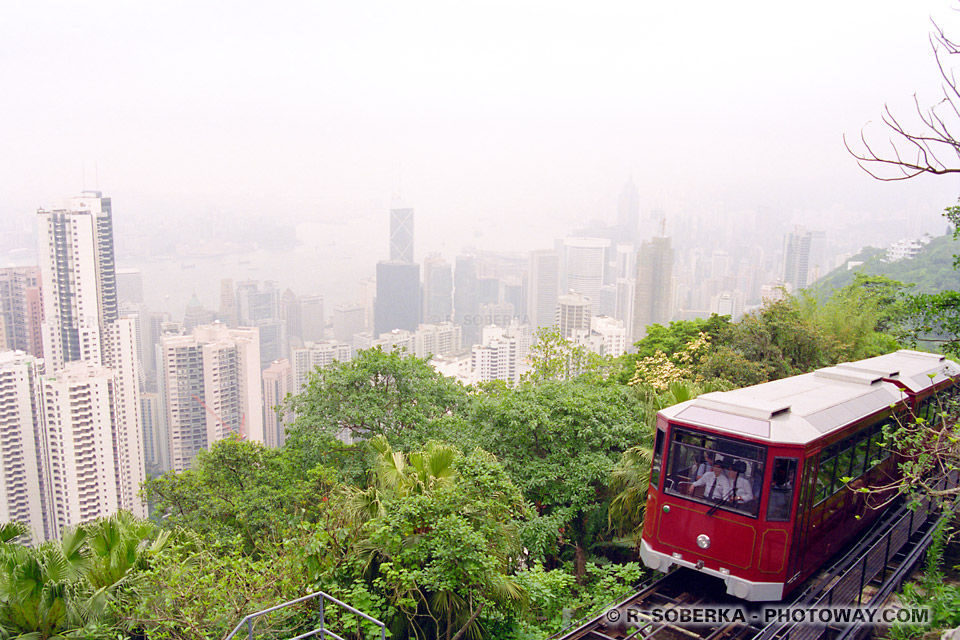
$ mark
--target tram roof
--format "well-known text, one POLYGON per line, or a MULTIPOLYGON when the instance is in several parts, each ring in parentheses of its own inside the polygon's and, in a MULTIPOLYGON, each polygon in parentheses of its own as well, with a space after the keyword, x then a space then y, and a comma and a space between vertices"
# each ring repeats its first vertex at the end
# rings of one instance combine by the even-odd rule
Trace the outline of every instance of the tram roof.
POLYGON ((906 350, 895 353, 818 370, 814 372, 726 392, 708 393, 660 412, 666 418, 778 443, 805 444, 888 407, 904 398, 900 388, 888 380, 898 381, 913 393, 923 390, 960 373, 960 366, 938 355, 906 350))

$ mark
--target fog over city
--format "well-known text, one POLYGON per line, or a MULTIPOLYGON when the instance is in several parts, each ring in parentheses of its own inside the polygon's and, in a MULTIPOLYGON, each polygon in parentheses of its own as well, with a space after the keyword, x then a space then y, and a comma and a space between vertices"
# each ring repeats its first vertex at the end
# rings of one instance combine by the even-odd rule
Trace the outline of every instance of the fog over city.
POLYGON ((299 294, 322 293, 333 304, 358 298, 355 284, 388 255, 388 212, 397 197, 416 211, 416 261, 435 251, 450 259, 465 248, 522 252, 546 247, 594 221, 616 223, 619 193, 631 177, 638 187, 642 232, 666 232, 677 249, 730 250, 742 239, 775 255, 793 224, 824 231, 827 249, 835 255, 921 233, 943 234, 942 208, 956 202, 958 183, 952 176, 882 184, 863 173, 843 147, 842 137, 861 134, 880 142, 888 137, 879 120, 883 105, 907 115, 915 92, 923 106, 940 100, 940 81, 928 38, 932 20, 960 35, 960 17, 945 0, 853 1, 838 3, 705 2, 531 3, 501 2, 225 3, 7 3, 0 11, 0 176, 0 266, 36 263, 35 211, 53 208, 85 188, 112 197, 119 267, 141 267, 147 304, 179 315, 194 292, 207 307, 216 308, 221 278, 271 278, 299 294))

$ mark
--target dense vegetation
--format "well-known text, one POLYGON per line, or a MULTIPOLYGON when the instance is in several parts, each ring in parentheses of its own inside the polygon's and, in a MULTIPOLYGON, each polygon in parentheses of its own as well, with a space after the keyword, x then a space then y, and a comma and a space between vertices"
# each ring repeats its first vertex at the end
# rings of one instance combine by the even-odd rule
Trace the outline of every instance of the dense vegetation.
MULTIPOLYGON (((642 578, 634 547, 642 516, 652 424, 657 410, 705 391, 761 382, 894 350, 899 345, 892 335, 904 312, 897 282, 861 276, 822 303, 807 295, 770 303, 736 323, 721 317, 651 327, 635 353, 616 359, 589 357, 553 334, 544 334, 531 374, 517 384, 494 383, 467 388, 437 374, 424 360, 373 349, 315 374, 301 395, 290 400, 297 417, 284 447, 272 450, 250 442, 226 439, 199 455, 192 470, 147 481, 143 492, 155 508, 155 521, 145 522, 121 515, 66 532, 61 541, 30 548, 16 544, 24 529, 11 524, 0 531, 0 636, 112 638, 221 638, 246 614, 321 589, 388 623, 393 638, 542 638, 615 598, 642 578)), ((318 622, 318 611, 307 603, 259 621, 257 632, 303 633, 318 622)), ((341 611, 326 611, 326 622, 348 638, 370 637, 372 628, 341 611)))

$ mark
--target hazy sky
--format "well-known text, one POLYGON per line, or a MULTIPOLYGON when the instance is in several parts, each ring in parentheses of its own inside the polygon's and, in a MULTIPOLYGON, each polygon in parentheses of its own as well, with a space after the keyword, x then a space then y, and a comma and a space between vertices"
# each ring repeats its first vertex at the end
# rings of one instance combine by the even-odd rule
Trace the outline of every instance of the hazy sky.
POLYGON ((96 184, 113 198, 116 215, 134 211, 175 219, 216 209, 246 215, 257 213, 321 220, 383 212, 397 189, 417 211, 418 243, 460 243, 479 238, 491 248, 548 246, 551 238, 590 218, 614 219, 618 191, 631 173, 640 187, 642 209, 662 208, 672 217, 698 211, 732 212, 763 207, 796 220, 939 211, 960 193, 953 177, 882 185, 863 175, 842 147, 841 136, 877 119, 884 103, 905 110, 914 91, 925 104, 938 100, 938 78, 927 38, 931 15, 960 37, 960 15, 942 0, 748 1, 510 2, 364 2, 5 2, 0 9, 0 216, 27 216, 81 190, 96 184))

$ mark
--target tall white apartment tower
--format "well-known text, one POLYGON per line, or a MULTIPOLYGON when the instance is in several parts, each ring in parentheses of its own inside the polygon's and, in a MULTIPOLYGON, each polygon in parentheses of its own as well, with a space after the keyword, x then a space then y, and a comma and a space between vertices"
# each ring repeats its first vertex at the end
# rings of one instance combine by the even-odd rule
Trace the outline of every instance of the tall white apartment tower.
POLYGON ((147 512, 137 493, 145 477, 143 438, 140 421, 140 372, 136 318, 120 316, 115 263, 111 200, 97 191, 84 191, 60 209, 38 211, 38 254, 43 296, 43 343, 45 366, 44 399, 47 418, 49 473, 55 503, 51 513, 55 519, 54 534, 64 527, 125 508, 145 518, 147 512), (96 498, 83 493, 60 499, 57 487, 72 487, 71 492, 95 476, 96 498), (90 412, 78 413, 67 398, 86 394, 90 412), (95 471, 87 460, 90 439, 97 441, 95 471), (116 474, 110 481, 116 491, 103 487, 110 473, 116 474), (64 447, 59 454, 68 458, 54 459, 54 448, 64 447), (65 462, 74 454, 79 456, 73 465, 65 462))
POLYGON ((170 470, 181 471, 190 467, 198 451, 225 437, 235 435, 261 443, 265 441, 263 424, 259 338, 257 328, 231 329, 218 323, 195 327, 191 335, 163 335, 158 350, 158 385, 160 394, 162 430, 166 436, 170 470))
POLYGON ((527 321, 536 329, 555 325, 557 301, 560 289, 560 256, 558 252, 550 250, 537 250, 530 253, 529 287, 527 321))
MULTIPOLYGON (((139 470, 129 455, 131 434, 119 424, 117 375, 108 368, 82 361, 69 363, 54 376, 43 378, 42 389, 47 438, 47 460, 51 501, 49 513, 56 535, 65 528, 96 518, 107 516, 121 509, 129 510, 139 517, 146 517, 146 509, 137 494, 142 477, 142 456, 139 470), (134 475, 140 476, 137 482, 131 481, 134 475)), ((133 433, 139 433, 138 425, 134 425, 133 433)))
POLYGON ((273 448, 281 446, 285 443, 287 425, 291 424, 293 420, 293 414, 288 411, 278 412, 278 408, 284 405, 287 395, 295 392, 293 370, 289 359, 282 359, 273 362, 262 374, 263 396, 263 417, 265 442, 266 446, 273 448))
POLYGON ((20 521, 29 526, 34 542, 41 542, 50 538, 52 533, 52 524, 48 518, 48 500, 45 467, 45 430, 40 381, 42 364, 34 357, 18 351, 0 352, 0 445, 4 454, 0 458, 0 522, 20 521))
POLYGON ((38 210, 38 255, 41 271, 44 313, 44 357, 47 370, 52 372, 62 368, 66 362, 81 360, 102 364, 101 328, 118 318, 118 305, 115 267, 111 200, 94 191, 86 191, 69 201, 67 208, 50 211, 38 210))

